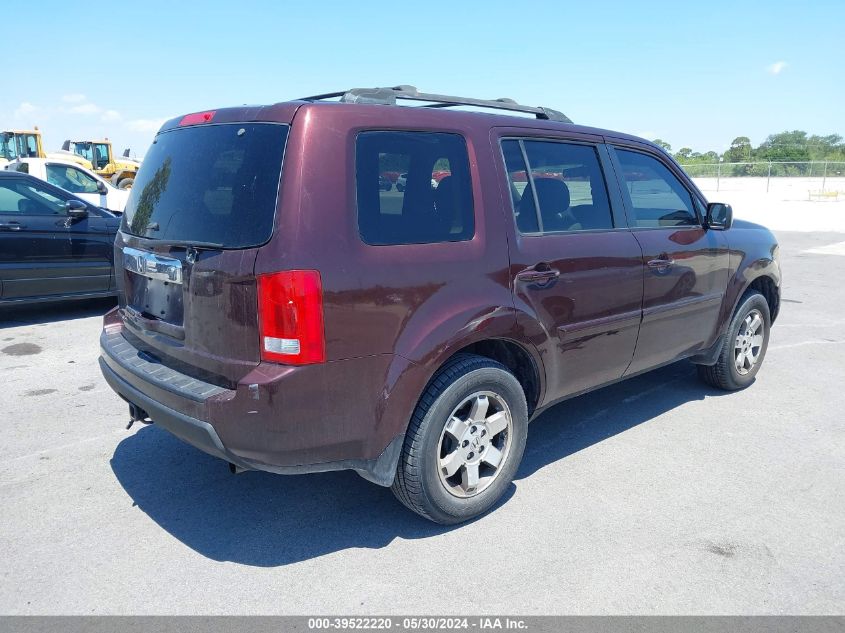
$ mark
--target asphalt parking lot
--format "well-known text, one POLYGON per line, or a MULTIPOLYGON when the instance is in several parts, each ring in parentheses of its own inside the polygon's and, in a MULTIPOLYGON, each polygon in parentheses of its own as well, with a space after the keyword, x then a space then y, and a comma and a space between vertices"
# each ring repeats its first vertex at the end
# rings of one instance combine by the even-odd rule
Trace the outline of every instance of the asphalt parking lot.
POLYGON ((433 525, 406 511, 389 493, 348 472, 288 477, 253 472, 232 476, 224 463, 181 443, 153 425, 125 429, 128 408, 104 383, 97 368, 99 321, 109 302, 4 309, 0 315, 0 607, 3 614, 285 614, 344 613, 389 614, 559 614, 584 613, 695 614, 836 614, 845 603, 845 334, 845 233, 779 233, 785 277, 784 301, 758 381, 743 393, 723 394, 699 383, 691 366, 682 362, 557 406, 531 425, 525 460, 505 500, 493 512, 469 524, 449 528, 433 525))

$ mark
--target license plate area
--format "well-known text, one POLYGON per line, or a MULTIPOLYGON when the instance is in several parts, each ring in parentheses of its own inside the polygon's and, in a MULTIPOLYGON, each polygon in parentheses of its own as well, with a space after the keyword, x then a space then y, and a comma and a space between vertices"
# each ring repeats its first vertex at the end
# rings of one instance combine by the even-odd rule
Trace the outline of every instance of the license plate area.
POLYGON ((182 264, 180 260, 130 248, 124 248, 124 267, 126 271, 126 295, 128 306, 146 319, 163 321, 170 324, 179 326, 183 325, 183 273, 182 264))

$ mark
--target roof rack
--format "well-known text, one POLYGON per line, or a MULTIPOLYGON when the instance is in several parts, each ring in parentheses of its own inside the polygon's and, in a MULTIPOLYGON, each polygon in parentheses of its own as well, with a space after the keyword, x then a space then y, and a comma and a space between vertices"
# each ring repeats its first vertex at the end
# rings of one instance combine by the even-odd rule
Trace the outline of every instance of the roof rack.
POLYGON ((502 98, 490 100, 420 92, 416 87, 408 85, 401 85, 393 87, 377 88, 355 88, 344 91, 328 93, 306 97, 298 100, 307 101, 316 101, 335 98, 339 98, 342 103, 397 105, 398 99, 407 100, 432 102, 420 107, 440 108, 458 106, 471 106, 535 114, 537 119, 573 123, 565 114, 551 108, 522 105, 509 98, 502 98))

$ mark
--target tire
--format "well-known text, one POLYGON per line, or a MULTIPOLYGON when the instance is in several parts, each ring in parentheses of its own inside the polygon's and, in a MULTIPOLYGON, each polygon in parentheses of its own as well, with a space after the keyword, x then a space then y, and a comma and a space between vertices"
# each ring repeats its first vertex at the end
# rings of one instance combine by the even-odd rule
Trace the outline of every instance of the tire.
POLYGON ((725 333, 722 337, 719 357, 714 365, 698 365, 698 376, 707 384, 720 389, 730 391, 742 389, 753 383, 765 356, 769 339, 771 320, 768 303, 762 295, 755 291, 750 291, 743 296, 725 333), (739 336, 745 336, 748 330, 749 324, 753 325, 755 315, 761 319, 759 329, 754 332, 754 337, 759 336, 763 338, 747 338, 741 341, 739 336), (738 354, 743 354, 743 350, 749 350, 750 354, 746 353, 740 367, 740 359, 738 354), (759 341, 759 349, 753 344, 759 341), (755 356, 754 349, 758 350, 755 356))
POLYGON ((134 182, 134 178, 123 178, 117 182, 117 188, 123 190, 131 188, 134 182))
POLYGON ((477 517, 491 508, 502 496, 510 484, 521 461, 526 442, 528 419, 526 399, 522 387, 513 374, 501 364, 488 358, 460 353, 444 365, 432 379, 414 411, 405 439, 392 489, 396 497, 408 508, 424 517, 441 524, 455 524, 477 517))
POLYGON ((397 183, 396 186, 397 191, 399 192, 403 192, 405 188, 404 186, 397 183))

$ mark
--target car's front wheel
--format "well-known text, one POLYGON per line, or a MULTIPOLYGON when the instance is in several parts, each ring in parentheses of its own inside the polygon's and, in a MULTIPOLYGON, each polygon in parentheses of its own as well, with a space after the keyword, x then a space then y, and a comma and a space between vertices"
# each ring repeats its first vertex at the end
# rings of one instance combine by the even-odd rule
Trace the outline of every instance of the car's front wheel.
POLYGON ((765 356, 768 344, 771 321, 769 306, 765 298, 758 292, 752 291, 744 295, 722 339, 720 354, 716 363, 710 366, 698 365, 699 376, 710 385, 725 390, 737 390, 748 386, 754 381, 765 356))
POLYGON ((473 518, 485 512, 499 500, 513 479, 522 457, 526 441, 528 420, 526 399, 520 384, 512 373, 500 363, 484 357, 462 354, 449 361, 432 380, 417 406, 407 433, 392 490, 399 500, 414 512, 441 524, 453 524, 473 518))

